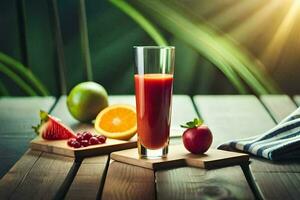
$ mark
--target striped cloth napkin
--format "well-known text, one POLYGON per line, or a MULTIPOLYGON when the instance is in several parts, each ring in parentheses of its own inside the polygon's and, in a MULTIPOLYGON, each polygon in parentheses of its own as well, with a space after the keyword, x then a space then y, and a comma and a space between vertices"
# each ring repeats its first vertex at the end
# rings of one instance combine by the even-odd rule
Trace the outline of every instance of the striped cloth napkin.
POLYGON ((236 140, 223 144, 217 148, 221 149, 235 149, 250 153, 267 159, 274 160, 284 160, 291 159, 300 158, 300 107, 287 117, 280 122, 280 123, 270 130, 260 135, 248 138, 236 140))

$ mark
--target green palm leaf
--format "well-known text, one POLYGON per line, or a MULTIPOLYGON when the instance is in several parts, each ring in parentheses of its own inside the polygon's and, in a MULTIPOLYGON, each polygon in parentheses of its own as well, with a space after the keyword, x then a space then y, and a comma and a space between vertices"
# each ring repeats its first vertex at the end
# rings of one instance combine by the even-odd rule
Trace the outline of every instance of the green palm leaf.
POLYGON ((13 81, 27 94, 33 96, 37 96, 37 93, 25 82, 14 72, 8 68, 8 67, 1 63, 0 64, 0 72, 1 72, 7 76, 13 81))
POLYGON ((84 60, 86 75, 87 80, 92 81, 93 79, 93 75, 91 62, 90 53, 89 43, 88 32, 85 5, 85 0, 80 0, 79 3, 79 29, 81 40, 81 46, 84 60))
MULTIPOLYGON (((38 95, 37 94, 37 92, 40 94, 44 96, 50 95, 49 94, 49 93, 45 86, 41 83, 41 81, 36 78, 33 73, 29 70, 21 63, 11 57, 8 56, 0 52, 0 62, 2 62, 1 67, 3 69, 5 67, 4 71, 1 71, 4 73, 5 70, 7 76, 8 74, 10 78, 15 77, 13 74, 18 74, 23 78, 26 80, 38 91, 36 92, 34 92, 34 95, 38 95), (9 68, 9 69, 7 68, 8 66, 9 68)), ((27 86, 22 87, 24 86, 19 85, 25 91, 29 94, 30 93, 32 93, 31 90, 25 89, 29 85, 26 83, 27 86)), ((14 80, 16 83, 21 84, 24 82, 25 83, 21 78, 21 82, 19 79, 18 81, 14 80)))
MULTIPOLYGON (((137 0, 138 4, 142 6, 145 11, 154 19, 166 29, 187 42, 218 67, 222 71, 223 71, 227 77, 233 82, 232 78, 227 75, 233 76, 228 70, 229 69, 234 70, 248 85, 256 94, 274 93, 278 92, 274 83, 270 81, 270 78, 264 78, 268 76, 261 71, 260 72, 257 64, 249 59, 249 55, 229 38, 226 35, 221 37, 216 31, 205 24, 206 23, 195 24, 182 15, 180 12, 166 5, 166 3, 161 1, 152 1, 146 2, 137 0), (226 68, 227 72, 225 72, 226 68)), ((238 84, 232 83, 236 86, 238 84)))
MULTIPOLYGON (((186 17, 177 9, 171 8, 170 4, 174 5, 170 0, 168 6, 165 1, 147 1, 135 0, 134 4, 146 13, 165 29, 192 47, 221 70, 240 93, 247 93, 247 90, 244 85, 243 81, 257 94, 277 93, 279 92, 275 84, 267 74, 262 71, 259 63, 255 61, 255 59, 237 44, 225 35, 226 36, 220 36, 219 32, 209 26, 203 21, 200 23, 196 24, 186 17)), ((117 7, 129 7, 132 9, 120 9, 128 15, 131 16, 133 12, 138 12, 130 5, 122 0, 117 1, 111 0, 117 7)), ((143 28, 145 27, 144 22, 138 19, 141 18, 146 19, 140 14, 134 18, 135 22, 140 21, 139 25, 143 28)))
POLYGON ((0 96, 9 96, 9 93, 7 89, 3 83, 3 82, 0 81, 0 96))
MULTIPOLYGON (((165 45, 166 43, 167 42, 161 43, 160 39, 156 39, 158 38, 162 38, 161 34, 155 29, 154 35, 153 32, 148 30, 148 27, 155 27, 151 23, 134 8, 126 2, 122 0, 111 0, 112 3, 119 8, 125 13, 133 18, 133 20, 139 24, 152 38, 158 45, 165 45), (134 14, 137 13, 139 14, 134 14)), ((226 66, 222 64, 224 62, 221 60, 217 60, 218 65, 216 66, 224 66, 219 68, 226 76, 231 82, 239 92, 239 93, 244 94, 246 93, 246 89, 241 81, 234 71, 229 67, 226 66)), ((190 45, 193 45, 180 36, 183 35, 181 34, 185 35, 184 27, 181 28, 183 29, 178 29, 177 34, 173 34, 190 45)), ((196 49, 199 51, 198 46, 196 49)))

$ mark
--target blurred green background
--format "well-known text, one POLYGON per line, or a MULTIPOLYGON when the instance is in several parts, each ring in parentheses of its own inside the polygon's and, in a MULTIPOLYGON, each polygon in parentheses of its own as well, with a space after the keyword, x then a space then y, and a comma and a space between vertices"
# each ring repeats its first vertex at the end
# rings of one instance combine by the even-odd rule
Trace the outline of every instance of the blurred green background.
POLYGON ((78 83, 90 79, 102 84, 107 90, 109 94, 133 94, 133 64, 132 45, 156 45, 167 44, 176 46, 175 84, 174 93, 199 94, 255 93, 253 94, 282 93, 295 94, 300 92, 299 82, 300 72, 300 39, 299 35, 300 7, 300 0, 272 0, 268 1, 254 0, 168 0, 164 1, 146 0, 108 0, 5 0, 0 2, 0 89, 1 95, 21 96, 26 95, 45 95, 49 94, 57 96, 68 91, 78 83))

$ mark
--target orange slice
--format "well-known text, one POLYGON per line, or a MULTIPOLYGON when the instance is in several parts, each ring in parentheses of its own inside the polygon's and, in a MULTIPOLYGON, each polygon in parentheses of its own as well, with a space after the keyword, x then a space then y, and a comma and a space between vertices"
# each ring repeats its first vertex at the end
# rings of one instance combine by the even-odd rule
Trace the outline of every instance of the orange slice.
POLYGON ((94 126, 96 130, 96 131, 109 138, 124 140, 128 140, 129 139, 136 134, 137 128, 136 113, 136 109, 133 107, 129 105, 117 104, 118 105, 113 105, 106 108, 101 111, 96 118, 94 126))

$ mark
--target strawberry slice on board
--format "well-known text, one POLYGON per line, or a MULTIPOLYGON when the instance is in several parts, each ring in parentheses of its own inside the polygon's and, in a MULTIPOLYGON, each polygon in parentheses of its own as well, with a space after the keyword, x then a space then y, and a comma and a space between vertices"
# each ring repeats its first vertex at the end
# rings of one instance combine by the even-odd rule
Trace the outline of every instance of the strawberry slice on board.
POLYGON ((38 124, 35 128, 34 126, 32 127, 39 136, 46 140, 59 140, 66 139, 74 137, 76 137, 72 129, 63 124, 59 119, 54 117, 50 115, 46 112, 44 111, 40 111, 40 120, 41 118, 40 124, 38 124))

